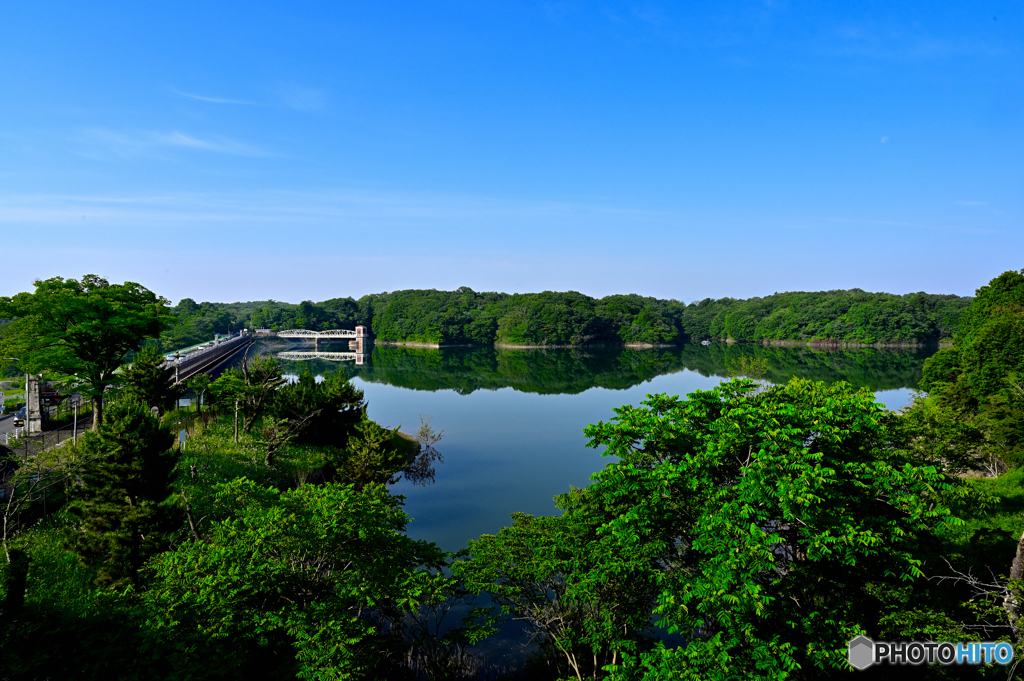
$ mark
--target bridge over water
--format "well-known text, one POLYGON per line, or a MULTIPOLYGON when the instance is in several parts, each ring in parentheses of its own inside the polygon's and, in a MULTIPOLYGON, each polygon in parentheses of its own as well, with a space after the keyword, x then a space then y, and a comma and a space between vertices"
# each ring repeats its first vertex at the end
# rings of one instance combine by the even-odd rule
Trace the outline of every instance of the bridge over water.
POLYGON ((279 338, 293 339, 297 340, 314 341, 315 347, 319 351, 321 340, 334 340, 351 339, 357 342, 357 352, 362 352, 362 341, 368 339, 369 335, 365 326, 360 325, 353 330, 342 329, 322 330, 295 329, 280 331, 274 335, 279 338))
POLYGON ((369 340, 367 327, 360 325, 353 330, 339 329, 315 331, 316 330, 297 329, 276 332, 277 337, 291 340, 308 341, 314 341, 315 348, 314 352, 304 351, 289 351, 277 353, 277 357, 287 360, 299 361, 320 359, 331 361, 354 361, 361 366, 365 360, 365 342, 369 340), (320 342, 324 340, 340 340, 349 339, 349 352, 333 352, 321 351, 320 342))

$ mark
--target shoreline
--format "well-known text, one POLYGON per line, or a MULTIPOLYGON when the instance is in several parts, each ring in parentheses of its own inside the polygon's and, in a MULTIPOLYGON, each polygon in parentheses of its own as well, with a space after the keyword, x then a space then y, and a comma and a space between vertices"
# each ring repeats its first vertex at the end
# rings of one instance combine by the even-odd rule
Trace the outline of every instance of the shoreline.
POLYGON ((952 341, 920 342, 888 342, 866 343, 851 341, 825 340, 814 340, 806 341, 802 340, 740 341, 731 340, 726 342, 756 343, 764 346, 791 347, 806 346, 817 349, 873 348, 888 348, 917 349, 931 347, 952 347, 952 341))
MULTIPOLYGON (((433 349, 488 347, 499 349, 567 349, 603 348, 662 349, 680 347, 690 344, 700 344, 696 339, 681 343, 661 343, 657 344, 643 343, 615 343, 567 344, 519 344, 505 343, 483 344, 472 343, 460 344, 448 344, 413 341, 373 341, 374 344, 385 346, 398 346, 433 349)), ((781 340, 741 341, 729 338, 713 340, 712 344, 723 343, 727 345, 760 345, 764 347, 808 347, 815 350, 834 350, 864 348, 917 349, 936 347, 940 349, 952 347, 953 343, 949 340, 926 342, 889 342, 867 343, 851 341, 827 340, 781 340)))

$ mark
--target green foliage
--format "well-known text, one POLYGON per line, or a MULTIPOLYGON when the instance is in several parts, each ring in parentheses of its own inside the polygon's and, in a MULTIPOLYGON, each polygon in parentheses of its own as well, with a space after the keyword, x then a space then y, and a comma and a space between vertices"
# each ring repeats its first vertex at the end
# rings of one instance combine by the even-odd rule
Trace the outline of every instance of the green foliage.
POLYGON ((970 307, 964 312, 962 327, 956 336, 953 348, 939 353, 925 364, 922 388, 929 391, 938 409, 948 412, 947 421, 959 420, 970 425, 980 433, 986 446, 979 448, 977 454, 981 460, 995 456, 1012 465, 1024 464, 1024 274, 1009 270, 979 289, 970 307))
POLYGON ((197 408, 200 413, 206 397, 212 384, 212 380, 208 374, 204 373, 200 373, 188 379, 185 383, 186 387, 196 395, 197 399, 197 408))
POLYGON ((453 292, 410 290, 367 297, 373 312, 373 332, 378 341, 414 341, 443 344, 486 344, 559 346, 595 343, 635 343, 654 344, 674 342, 680 338, 679 316, 684 306, 676 301, 665 301, 633 295, 613 296, 599 300, 574 292, 548 292, 528 294, 477 293, 465 286, 453 292))
POLYGON ((363 324, 369 326, 372 315, 368 301, 355 301, 350 298, 337 298, 315 304, 310 301, 305 301, 297 305, 270 300, 266 301, 231 303, 196 302, 187 298, 180 301, 172 310, 175 316, 174 324, 160 336, 160 351, 168 352, 211 340, 214 334, 232 332, 242 328, 297 329, 354 329, 356 325, 363 324))
POLYGON ((975 300, 964 314, 963 325, 956 337, 956 346, 965 387, 977 401, 996 394, 1013 395, 1013 382, 1020 383, 1024 378, 1024 273, 1008 271, 977 291, 975 300))
POLYGON ((960 373, 960 362, 959 351, 955 348, 942 348, 927 360, 922 370, 922 377, 919 383, 920 389, 926 392, 931 392, 937 385, 955 383, 960 373))
POLYGON ((730 370, 730 375, 736 377, 744 377, 752 379, 761 379, 769 372, 769 366, 767 360, 764 358, 745 356, 740 356, 737 362, 730 370))
POLYGON ((366 405, 363 399, 363 392, 355 388, 341 372, 327 373, 319 383, 308 369, 299 374, 298 380, 282 386, 275 392, 269 411, 275 418, 304 423, 295 440, 298 444, 345 447, 357 424, 365 418, 366 405))
POLYGON ((355 432, 349 439, 346 448, 341 456, 333 462, 335 478, 340 481, 353 485, 358 489, 373 484, 384 484, 404 469, 411 459, 409 448, 398 434, 398 428, 391 429, 385 428, 373 421, 363 420, 355 425, 355 432))
POLYGON ((102 400, 105 389, 116 381, 115 373, 128 353, 139 349, 145 339, 157 336, 172 319, 165 301, 137 283, 112 284, 94 275, 86 275, 80 280, 57 277, 35 282, 35 292, 0 298, 0 317, 15 320, 4 326, 0 342, 0 356, 21 358, 23 370, 36 373, 46 370, 67 375, 77 374, 96 406, 97 426, 102 420, 102 400))
MULTIPOLYGON (((25 550, 31 562, 24 610, 17 616, 4 611, 0 635, 0 678, 12 680, 59 679, 71 681, 107 678, 144 681, 161 677, 166 668, 160 641, 148 635, 143 621, 139 619, 132 591, 121 592, 94 585, 96 572, 65 549, 66 534, 75 526, 74 519, 64 512, 49 516, 34 529, 25 550)), ((0 557, 0 587, 6 571, 0 557)))
POLYGON ((276 393, 286 382, 281 373, 278 363, 270 355, 259 355, 243 362, 240 368, 232 368, 227 370, 210 385, 210 390, 216 397, 219 402, 229 405, 237 402, 244 416, 243 432, 249 432, 257 420, 267 413, 274 401, 276 393))
POLYGON ((656 576, 651 567, 663 548, 656 542, 627 546, 603 528, 609 515, 597 499, 578 489, 559 498, 559 505, 567 510, 562 517, 535 517, 521 513, 513 514, 513 524, 493 536, 487 535, 469 543, 468 559, 453 564, 453 571, 472 591, 489 593, 504 617, 526 622, 543 649, 559 660, 560 672, 581 678, 599 675, 602 667, 619 662, 624 654, 635 654, 652 639, 650 621, 657 593, 656 576))
POLYGON ((224 678, 252 669, 252 650, 267 649, 258 659, 274 662, 279 674, 304 679, 345 679, 363 675, 397 652, 389 641, 374 635, 388 622, 415 610, 421 601, 429 599, 444 577, 431 571, 444 565, 443 555, 434 545, 409 539, 404 533, 409 518, 400 510, 400 502, 380 486, 368 485, 361 491, 342 485, 305 486, 284 493, 240 479, 217 488, 218 495, 239 509, 231 517, 215 524, 208 539, 183 545, 154 559, 146 599, 151 611, 150 625, 182 652, 181 663, 171 678, 224 678))
POLYGON ((748 341, 826 341, 856 343, 925 343, 952 338, 962 312, 971 299, 948 295, 867 293, 858 289, 812 293, 794 292, 746 300, 710 299, 687 305, 675 300, 661 300, 633 295, 614 295, 598 300, 575 292, 524 294, 477 293, 465 287, 453 292, 410 290, 368 297, 373 316, 373 330, 377 340, 524 345, 577 345, 599 343, 656 344, 675 343, 684 339, 725 338, 748 341))
POLYGON ((84 467, 91 463, 89 456, 81 454, 71 447, 45 449, 34 445, 16 453, 5 447, 0 447, 0 479, 3 483, 0 507, 0 538, 5 554, 18 547, 23 548, 25 540, 23 533, 44 517, 48 506, 51 510, 64 502, 64 492, 69 483, 78 479, 84 467))
POLYGON ((927 343, 951 338, 970 299, 951 295, 870 293, 857 289, 822 292, 790 292, 746 300, 725 299, 700 301, 687 306, 682 321, 685 332, 691 339, 712 338, 730 338, 741 341, 760 341, 813 340, 858 343, 927 343))
POLYGON ((160 337, 160 351, 168 352, 211 340, 216 333, 228 333, 241 327, 241 321, 223 306, 210 303, 198 304, 190 298, 184 298, 171 310, 174 315, 174 322, 160 337))
POLYGON ((733 381, 713 390, 694 392, 687 400, 653 395, 641 408, 621 407, 612 421, 587 428, 591 446, 603 446, 620 460, 599 473, 586 493, 600 498, 605 508, 622 509, 605 527, 625 553, 659 550, 659 613, 663 624, 692 640, 684 648, 663 648, 630 657, 624 670, 639 665, 671 678, 781 678, 829 673, 846 668, 845 644, 886 611, 887 603, 872 595, 875 585, 894 587, 922 578, 920 542, 944 524, 953 523, 947 503, 963 494, 955 482, 932 467, 914 465, 898 416, 881 410, 867 391, 854 392, 849 386, 795 381, 759 392, 751 381, 733 381))
POLYGON ((178 396, 179 392, 173 385, 174 369, 162 367, 164 359, 163 354, 154 346, 144 346, 135 356, 131 364, 121 369, 121 378, 126 396, 150 407, 157 407, 162 413, 170 408, 172 403, 178 396))
POLYGON ((166 548, 170 529, 167 513, 160 505, 170 494, 171 473, 175 464, 175 456, 168 451, 175 440, 173 435, 154 418, 144 404, 126 398, 110 407, 109 420, 102 425, 98 433, 86 433, 75 446, 76 455, 90 461, 80 473, 80 487, 75 490, 72 511, 81 521, 80 531, 73 535, 71 542, 73 549, 86 564, 97 566, 99 583, 114 586, 136 581, 139 569, 150 556, 166 548))
POLYGON ((1007 574, 1016 549, 1016 545, 1024 531, 1024 468, 1016 468, 999 477, 970 479, 966 482, 975 492, 975 503, 955 509, 965 523, 947 529, 942 533, 946 543, 947 557, 964 570, 971 569, 985 576, 990 568, 997 575, 1007 574))
POLYGON ((367 295, 358 300, 338 298, 316 303, 307 300, 297 305, 272 301, 244 303, 198 303, 186 298, 174 308, 177 322, 161 339, 161 350, 168 351, 211 339, 212 335, 241 327, 282 329, 352 329, 361 324, 370 327, 378 341, 438 344, 523 345, 550 346, 600 344, 670 345, 687 339, 726 338, 748 341, 829 341, 833 342, 919 344, 951 338, 970 299, 949 295, 868 293, 863 291, 793 292, 746 300, 708 299, 690 304, 635 295, 614 295, 596 299, 573 291, 518 294, 479 292, 464 286, 454 291, 407 290, 367 295))
POLYGON ((268 408, 268 415, 260 429, 266 448, 265 462, 271 466, 275 452, 289 442, 325 446, 346 447, 359 422, 365 418, 365 404, 362 400, 362 392, 357 390, 340 374, 327 375, 319 384, 308 370, 302 373, 296 381, 279 387, 274 393, 268 408))

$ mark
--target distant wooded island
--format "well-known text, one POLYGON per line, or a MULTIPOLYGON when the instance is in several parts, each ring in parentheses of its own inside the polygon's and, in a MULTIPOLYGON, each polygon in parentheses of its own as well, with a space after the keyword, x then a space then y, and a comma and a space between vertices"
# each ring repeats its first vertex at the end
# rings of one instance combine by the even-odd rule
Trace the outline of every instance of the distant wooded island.
POLYGON ((280 329, 351 329, 360 324, 371 327, 376 342, 439 345, 576 346, 601 344, 653 346, 705 340, 787 343, 921 345, 950 341, 972 297, 923 293, 898 294, 866 292, 860 289, 777 293, 766 297, 706 299, 689 303, 630 294, 594 298, 574 291, 513 294, 474 291, 465 286, 454 291, 406 290, 294 304, 272 301, 213 303, 183 299, 173 309, 178 321, 160 337, 162 347, 182 347, 240 327, 280 329))

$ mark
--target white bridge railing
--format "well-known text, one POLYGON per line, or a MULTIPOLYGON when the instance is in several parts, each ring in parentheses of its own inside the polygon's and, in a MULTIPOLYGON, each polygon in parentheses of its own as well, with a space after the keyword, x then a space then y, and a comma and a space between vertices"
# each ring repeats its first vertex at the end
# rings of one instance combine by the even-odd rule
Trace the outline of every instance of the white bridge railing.
POLYGON ((276 332, 276 336, 280 338, 322 339, 345 338, 355 338, 359 337, 356 330, 336 329, 319 331, 303 329, 293 329, 276 332))
POLYGON ((349 352, 328 352, 306 351, 288 351, 276 353, 275 357, 286 360, 298 361, 313 360, 319 359, 333 361, 359 361, 360 357, 359 353, 349 352))

